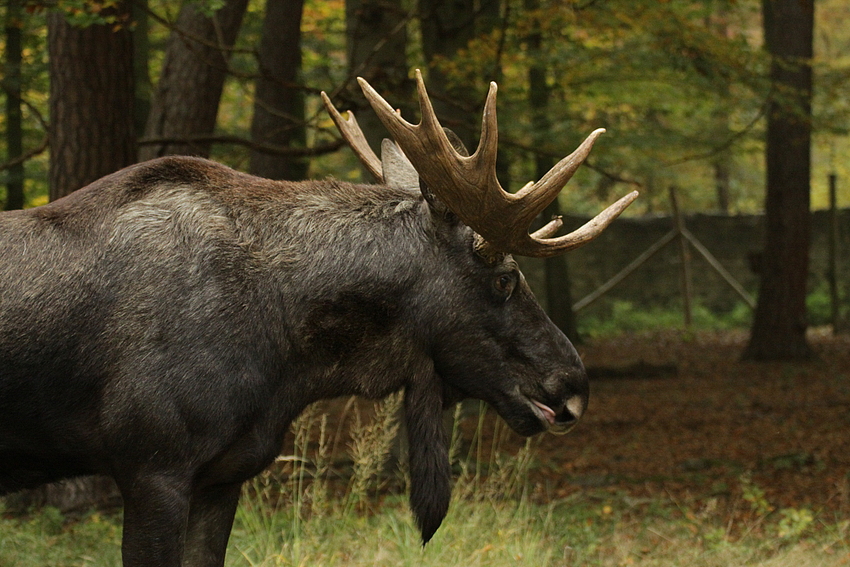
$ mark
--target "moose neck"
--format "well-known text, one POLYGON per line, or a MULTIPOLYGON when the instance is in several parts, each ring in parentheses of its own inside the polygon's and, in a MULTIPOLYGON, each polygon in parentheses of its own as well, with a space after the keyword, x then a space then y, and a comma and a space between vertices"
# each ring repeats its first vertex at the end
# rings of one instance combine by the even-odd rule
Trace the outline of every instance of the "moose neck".
POLYGON ((419 291, 439 269, 427 207, 417 193, 375 186, 328 182, 287 192, 287 200, 294 200, 274 212, 276 235, 265 253, 279 260, 274 271, 275 288, 284 316, 281 327, 285 330, 286 360, 294 361, 284 382, 315 399, 355 394, 377 399, 401 387, 413 376, 434 373, 427 352, 427 322, 423 318, 419 291))

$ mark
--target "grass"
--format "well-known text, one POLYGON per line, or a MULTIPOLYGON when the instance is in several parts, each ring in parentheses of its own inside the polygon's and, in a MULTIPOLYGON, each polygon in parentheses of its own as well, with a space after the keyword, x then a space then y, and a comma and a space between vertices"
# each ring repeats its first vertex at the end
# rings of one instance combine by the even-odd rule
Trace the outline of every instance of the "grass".
MULTIPOLYGON (((594 308, 578 314, 578 325, 580 334, 589 338, 617 336, 626 332, 653 331, 683 327, 683 309, 680 304, 670 307, 638 305, 628 300, 613 300, 604 308, 594 308)), ((723 313, 711 310, 697 300, 692 303, 692 330, 725 330, 739 328, 749 328, 752 322, 753 311, 741 301, 736 302, 733 308, 723 313)), ((808 292, 806 299, 807 317, 809 325, 813 327, 832 324, 832 307, 830 293, 825 283, 808 292)), ((845 302, 841 303, 839 311, 839 322, 846 322, 850 317, 850 311, 845 302)))
MULTIPOLYGON (((480 424, 470 441, 464 441, 455 427, 452 448, 457 475, 451 511, 432 541, 423 548, 406 502, 404 465, 389 467, 401 398, 394 395, 378 406, 372 419, 361 416, 355 404, 346 407, 354 422, 348 475, 335 474, 329 458, 340 435, 329 432, 328 417, 309 409, 294 426, 295 449, 274 468, 247 485, 236 519, 228 553, 228 567, 330 566, 343 565, 430 566, 501 566, 506 565, 620 567, 629 565, 708 567, 746 566, 773 567, 837 566, 850 564, 850 520, 801 508, 776 509, 747 473, 739 478, 741 497, 731 503, 708 499, 680 502, 668 495, 637 499, 616 488, 586 490, 560 499, 531 498, 530 479, 534 478, 534 448, 531 443, 507 456, 498 445, 499 434, 484 439, 480 424)), ((58 567, 111 566, 120 564, 120 513, 106 515, 95 512, 68 519, 55 510, 47 509, 23 518, 0 517, 0 567, 47 565, 58 567)))
MULTIPOLYGON (((583 312, 578 315, 579 334, 592 338, 617 336, 625 332, 652 331, 680 328, 684 325, 682 308, 669 308, 657 306, 644 307, 624 300, 614 300, 605 312, 595 311, 583 312)), ((696 301, 692 306, 692 329, 697 330, 722 330, 747 327, 751 324, 752 310, 742 302, 738 302, 728 313, 716 313, 696 301)), ((814 299, 819 302, 819 297, 814 299)))
MULTIPOLYGON (((348 512, 341 506, 329 506, 322 514, 295 521, 292 509, 272 511, 250 496, 240 508, 231 539, 227 565, 231 567, 264 567, 321 565, 434 566, 491 566, 514 565, 557 566, 666 566, 713 567, 741 565, 767 567, 837 566, 850 564, 849 522, 814 516, 788 531, 787 515, 776 513, 731 523, 707 507, 690 510, 665 500, 637 502, 621 494, 593 492, 547 504, 535 504, 523 499, 456 499, 445 522, 430 544, 422 549, 403 497, 385 497, 380 506, 365 512, 348 512)), ((24 520, 3 519, 0 523, 0 566, 50 565, 58 567, 119 565, 120 517, 92 514, 66 523, 57 512, 48 510, 24 520)))

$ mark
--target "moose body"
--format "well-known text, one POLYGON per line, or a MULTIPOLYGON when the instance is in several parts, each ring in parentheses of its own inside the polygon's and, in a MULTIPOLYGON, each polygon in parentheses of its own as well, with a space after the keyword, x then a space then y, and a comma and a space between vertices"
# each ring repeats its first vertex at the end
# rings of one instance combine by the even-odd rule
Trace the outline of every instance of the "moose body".
POLYGON ((199 158, 169 157, 128 167, 49 205, 0 215, 0 495, 77 475, 99 473, 114 477, 124 500, 123 562, 126 567, 222 566, 241 484, 267 467, 278 454, 290 422, 309 404, 320 399, 355 394, 376 399, 404 387, 406 424, 410 441, 411 506, 426 543, 445 516, 450 496, 450 469, 440 414, 446 405, 468 396, 488 401, 515 431, 524 435, 569 427, 585 409, 588 392, 586 375, 574 348, 538 306, 509 253, 481 254, 479 234, 417 188, 349 184, 336 181, 278 182, 256 178, 199 158))

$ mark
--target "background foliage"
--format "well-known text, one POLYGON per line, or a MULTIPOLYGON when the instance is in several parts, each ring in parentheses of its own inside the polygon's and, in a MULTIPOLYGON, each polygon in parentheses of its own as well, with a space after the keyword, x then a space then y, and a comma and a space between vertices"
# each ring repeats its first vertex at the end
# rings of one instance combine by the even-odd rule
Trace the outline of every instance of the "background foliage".
MULTIPOLYGON (((470 122, 475 125, 488 80, 500 82, 499 110, 503 160, 514 188, 534 177, 534 155, 559 157, 569 152, 586 133, 601 125, 609 130, 591 159, 592 170, 581 173, 563 198, 564 210, 587 214, 626 190, 622 182, 640 183, 644 195, 628 214, 665 211, 668 186, 680 187, 685 209, 751 212, 761 209, 763 197, 763 111, 768 90, 766 58, 762 48, 759 2, 724 0, 696 2, 542 1, 529 10, 529 1, 505 0, 500 5, 500 23, 474 38, 452 58, 435 57, 428 68, 421 49, 419 13, 409 1, 388 4, 407 14, 407 66, 445 73, 451 85, 463 86, 470 122), (529 108, 528 68, 534 64, 545 67, 550 97, 547 111, 549 128, 541 145, 529 108), (728 176, 728 206, 719 204, 717 185, 720 174, 728 176), (531 50, 528 39, 533 32, 541 34, 541 48, 531 50)), ((848 178, 848 130, 850 107, 846 95, 850 80, 850 34, 842 24, 850 17, 850 6, 839 0, 817 2, 815 117, 812 202, 815 209, 826 206, 826 175, 835 171, 841 180, 848 178)), ((343 0, 305 1, 302 28, 302 84, 307 97, 308 145, 335 137, 319 104, 318 91, 337 92, 351 80, 345 54, 345 5, 343 0)), ((217 132, 249 137, 255 77, 259 74, 256 55, 264 10, 263 0, 250 1, 233 55, 218 118, 217 132)), ((20 20, 6 23, 22 27, 24 38, 23 84, 25 149, 37 146, 45 134, 38 113, 49 121, 45 15, 47 6, 30 2, 20 20)), ((158 77, 170 25, 177 19, 177 4, 162 0, 149 1, 149 76, 158 77)), ((346 151, 311 160, 309 176, 356 177, 360 172, 346 151)), ((28 207, 45 202, 47 154, 41 154, 26 164, 28 207)), ((93 23, 109 2, 62 1, 51 5, 70 14, 75 24, 93 23)), ((246 168, 248 152, 243 145, 217 144, 212 157, 239 168, 246 168)), ((204 2, 207 10, 216 10, 218 3, 204 2)), ((352 100, 350 106, 362 107, 362 100, 352 100)), ((5 155, 5 141, 0 141, 0 155, 5 155)))

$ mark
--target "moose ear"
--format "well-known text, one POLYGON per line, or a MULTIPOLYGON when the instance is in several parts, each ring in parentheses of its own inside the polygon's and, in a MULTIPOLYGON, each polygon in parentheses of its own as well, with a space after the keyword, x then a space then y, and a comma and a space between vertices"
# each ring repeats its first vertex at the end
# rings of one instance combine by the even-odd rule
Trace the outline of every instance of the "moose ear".
POLYGON ((436 197, 424 181, 420 178, 419 183, 420 192, 427 203, 431 212, 438 218, 452 222, 456 221, 456 217, 446 205, 436 197))
POLYGON ((443 131, 452 147, 458 154, 464 157, 469 157, 469 152, 465 145, 461 139, 456 133, 449 129, 444 127, 443 131))
POLYGON ((381 161, 384 184, 392 188, 412 189, 418 187, 419 183, 419 177, 417 172, 411 163, 394 141, 387 139, 383 139, 381 147, 381 161))
POLYGON ((410 479, 410 505, 421 533, 423 545, 427 544, 440 525, 447 512, 451 496, 451 473, 450 469, 448 439, 442 426, 442 390, 439 380, 435 379, 413 381, 407 385, 405 392, 405 413, 408 436, 410 479))

